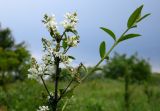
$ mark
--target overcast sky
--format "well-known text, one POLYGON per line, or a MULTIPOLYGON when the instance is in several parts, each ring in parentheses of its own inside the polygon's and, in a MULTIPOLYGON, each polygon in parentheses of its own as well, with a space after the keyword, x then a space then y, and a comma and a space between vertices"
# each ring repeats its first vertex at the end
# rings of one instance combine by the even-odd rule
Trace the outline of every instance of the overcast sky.
POLYGON ((138 28, 133 31, 142 35, 140 38, 136 38, 125 42, 119 45, 114 51, 121 53, 125 53, 129 55, 133 54, 138 51, 139 57, 147 59, 149 58, 152 65, 154 71, 160 71, 160 30, 159 32, 160 26, 159 22, 160 18, 159 6, 160 8, 160 1, 158 0, 97 0, 0 0, 0 20, 2 27, 8 27, 11 29, 14 36, 17 42, 26 41, 29 49, 34 57, 40 59, 42 52, 41 37, 50 37, 47 31, 41 22, 43 17, 44 13, 55 14, 58 22, 63 21, 63 15, 67 12, 77 11, 79 18, 79 23, 77 28, 80 36, 80 43, 78 47, 71 50, 69 53, 75 56, 77 59, 73 64, 77 64, 82 61, 83 63, 88 65, 92 65, 96 64, 99 59, 99 50, 98 52, 100 42, 104 40, 107 42, 107 49, 113 44, 113 40, 109 36, 99 29, 99 27, 103 26, 111 29, 115 32, 117 36, 121 34, 126 28, 126 24, 129 16, 136 8, 143 4, 144 6, 143 14, 150 12, 152 15, 145 20, 140 23, 138 28))

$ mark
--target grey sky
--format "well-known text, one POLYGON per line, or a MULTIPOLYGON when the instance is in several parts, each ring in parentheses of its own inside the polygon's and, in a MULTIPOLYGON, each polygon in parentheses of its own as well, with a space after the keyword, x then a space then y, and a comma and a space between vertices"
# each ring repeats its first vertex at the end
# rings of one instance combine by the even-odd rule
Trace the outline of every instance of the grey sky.
POLYGON ((103 26, 111 29, 117 34, 115 35, 120 35, 125 29, 128 18, 133 11, 134 10, 141 5, 144 4, 144 8, 143 13, 152 13, 152 15, 145 20, 140 23, 138 29, 134 30, 134 32, 141 33, 142 37, 130 40, 119 45, 114 51, 121 53, 134 54, 132 53, 138 52, 139 56, 145 58, 150 58, 150 62, 153 66, 153 71, 160 71, 160 64, 159 60, 160 54, 160 35, 159 31, 160 23, 159 25, 160 15, 159 8, 160 4, 160 0, 151 0, 153 1, 145 0, 86 0, 4 0, 0 0, 0 21, 3 27, 10 27, 17 42, 23 41, 23 40, 27 42, 32 53, 32 54, 38 58, 41 56, 42 49, 41 42, 41 37, 45 36, 50 37, 47 31, 41 22, 44 13, 55 14, 58 22, 63 21, 63 15, 67 12, 77 11, 79 18, 79 23, 77 28, 81 38, 80 37, 81 42, 77 48, 71 50, 70 53, 74 55, 78 59, 74 62, 77 64, 81 61, 88 65, 92 65, 96 63, 99 59, 98 47, 101 41, 105 40, 107 43, 108 49, 113 42, 108 35, 101 31, 99 27, 103 26))

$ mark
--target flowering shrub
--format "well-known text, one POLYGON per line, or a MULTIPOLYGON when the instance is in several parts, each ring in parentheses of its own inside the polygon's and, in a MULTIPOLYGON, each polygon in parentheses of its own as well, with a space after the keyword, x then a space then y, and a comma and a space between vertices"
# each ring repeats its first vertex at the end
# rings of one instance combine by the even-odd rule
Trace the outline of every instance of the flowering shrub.
POLYGON ((64 27, 64 30, 62 34, 59 33, 57 23, 54 15, 50 16, 46 14, 45 13, 44 18, 42 21, 51 35, 51 40, 48 40, 44 38, 42 38, 42 42, 44 51, 44 54, 42 58, 42 63, 38 63, 35 58, 32 58, 32 65, 30 69, 27 71, 29 71, 28 78, 37 80, 39 82, 43 83, 44 86, 48 94, 48 106, 40 106, 38 110, 36 111, 56 111, 61 100, 65 97, 66 97, 66 99, 62 107, 58 108, 63 111, 65 108, 69 99, 72 97, 73 90, 84 80, 91 74, 95 71, 96 71, 98 67, 105 59, 109 59, 109 55, 114 48, 116 46, 121 42, 123 41, 131 38, 141 36, 138 34, 126 34, 130 29, 135 28, 137 27, 137 23, 149 15, 150 14, 144 15, 146 16, 141 17, 141 11, 143 7, 142 5, 141 7, 137 8, 130 17, 128 21, 127 28, 123 34, 117 39, 117 36, 110 30, 106 28, 102 27, 100 28, 104 31, 110 35, 114 40, 115 41, 113 45, 107 53, 106 50, 106 45, 104 40, 100 45, 99 49, 101 60, 97 63, 93 69, 88 71, 82 63, 78 64, 80 65, 76 67, 71 66, 71 61, 75 59, 75 58, 70 55, 67 54, 68 50, 73 47, 77 46, 79 42, 79 36, 77 31, 76 30, 76 26, 78 21, 77 14, 76 12, 70 13, 66 13, 64 21, 63 20, 60 24, 64 27), (64 89, 59 89, 59 79, 61 72, 61 68, 62 66, 67 68, 70 73, 71 78, 72 78, 70 82, 68 83, 64 89), (53 78, 54 82, 54 92, 52 93, 49 91, 44 79, 46 76, 50 76, 53 78), (83 70, 82 69, 86 71, 88 73, 82 77, 80 77, 80 70, 83 70), (75 81, 76 82, 71 88, 71 84, 75 81))

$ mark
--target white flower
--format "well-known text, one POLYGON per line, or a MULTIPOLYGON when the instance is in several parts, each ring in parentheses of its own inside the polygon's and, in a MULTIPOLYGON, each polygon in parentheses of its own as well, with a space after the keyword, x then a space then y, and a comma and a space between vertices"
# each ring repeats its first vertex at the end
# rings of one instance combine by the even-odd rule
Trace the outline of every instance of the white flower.
POLYGON ((29 75, 28 73, 28 78, 31 79, 37 79, 38 77, 37 73, 38 75, 38 71, 33 65, 33 68, 28 69, 29 75))
POLYGON ((42 57, 42 62, 43 60, 44 64, 49 64, 47 63, 51 62, 52 58, 50 54, 46 54, 42 57))
POLYGON ((44 75, 45 67, 46 67, 45 64, 33 64, 29 70, 28 68, 29 75, 28 73, 28 78, 37 80, 38 81, 39 81, 39 77, 44 75), (37 66, 37 67, 36 68, 36 66, 37 66))
POLYGON ((72 62, 72 59, 70 58, 66 55, 61 52, 58 52, 54 51, 54 55, 55 57, 59 57, 60 58, 62 63, 66 64, 70 64, 68 63, 72 62))
POLYGON ((46 14, 44 16, 43 24, 44 23, 46 27, 49 31, 50 32, 54 31, 52 32, 55 33, 57 32, 57 23, 55 17, 55 15, 49 16, 46 14))
POLYGON ((46 67, 45 64, 40 64, 38 68, 38 76, 42 76, 44 74, 45 68, 46 67))
POLYGON ((69 56, 63 54, 61 57, 61 61, 66 65, 70 63, 71 61, 72 63, 72 59, 70 58, 69 57, 69 56))
POLYGON ((75 30, 75 27, 76 23, 74 22, 71 23, 66 20, 65 20, 62 22, 61 23, 64 28, 64 29, 69 30, 70 29, 71 30, 75 30))
POLYGON ((77 36, 73 36, 66 39, 68 40, 66 40, 67 44, 71 47, 73 47, 77 46, 78 42, 79 44, 79 40, 77 36))
POLYGON ((37 69, 35 68, 31 68, 27 70, 29 71, 29 72, 33 74, 34 72, 34 74, 38 73, 37 69))
POLYGON ((53 54, 54 52, 55 57, 57 57, 61 58, 62 54, 62 52, 58 52, 54 51, 53 54))
POLYGON ((49 111, 49 107, 47 106, 39 106, 39 109, 36 111, 49 111))
MULTIPOLYGON (((51 92, 50 93, 50 94, 53 98, 54 94, 51 92)), ((50 96, 47 96, 48 101, 50 98, 50 96)))
POLYGON ((70 30, 75 30, 75 27, 78 21, 77 15, 75 11, 74 13, 66 13, 65 16, 65 20, 61 22, 61 25, 65 28, 63 29, 70 30))
POLYGON ((54 44, 53 40, 48 40, 44 38, 42 38, 42 42, 44 50, 44 53, 46 51, 51 55, 53 51, 53 48, 52 47, 54 44))
POLYGON ((37 75, 35 74, 28 74, 28 78, 30 79, 34 79, 37 80, 37 75))
POLYGON ((66 13, 64 17, 66 18, 64 19, 68 19, 74 22, 78 22, 77 13, 75 12, 71 13, 66 13))
POLYGON ((50 74, 51 75, 55 73, 55 66, 51 64, 50 66, 50 64, 46 66, 46 71, 45 72, 46 74, 50 74))

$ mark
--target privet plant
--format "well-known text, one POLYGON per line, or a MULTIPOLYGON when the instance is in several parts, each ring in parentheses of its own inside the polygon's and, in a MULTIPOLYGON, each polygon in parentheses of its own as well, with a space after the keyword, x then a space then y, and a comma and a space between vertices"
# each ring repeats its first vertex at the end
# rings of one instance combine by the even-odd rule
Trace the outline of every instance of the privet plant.
POLYGON ((54 15, 52 16, 45 14, 44 17, 43 21, 42 21, 48 30, 51 36, 51 40, 48 40, 44 38, 42 38, 42 42, 44 51, 44 55, 42 58, 42 63, 37 63, 36 59, 32 57, 32 63, 31 68, 27 71, 29 71, 28 78, 37 80, 39 82, 43 84, 46 91, 48 95, 47 100, 47 104, 39 107, 36 111, 51 111, 64 110, 66 106, 69 99, 71 99, 73 90, 81 83, 90 75, 95 71, 96 71, 98 67, 105 59, 109 59, 109 56, 112 50, 121 42, 125 40, 140 36, 139 34, 127 34, 128 31, 132 29, 137 27, 137 25, 142 19, 146 18, 149 14, 142 16, 141 13, 143 6, 144 5, 142 5, 134 11, 132 15, 130 17, 127 24, 127 28, 122 35, 118 38, 117 37, 112 31, 106 28, 102 27, 100 28, 107 33, 113 38, 114 42, 114 43, 110 49, 106 52, 106 44, 104 40, 100 45, 99 50, 101 59, 100 60, 94 67, 93 69, 88 71, 82 63, 78 64, 80 65, 76 67, 71 66, 71 61, 75 59, 75 58, 67 53, 69 49, 70 49, 77 46, 79 42, 79 36, 76 30, 76 26, 78 21, 77 14, 76 12, 70 13, 66 13, 64 21, 61 22, 61 24, 64 28, 64 30, 62 34, 58 32, 56 20, 54 15), (64 89, 60 89, 59 86, 61 71, 62 67, 63 67, 67 68, 70 73, 71 79, 64 89), (48 75, 49 76, 53 78, 54 82, 54 91, 49 91, 49 89, 46 83, 45 79, 48 75), (83 70, 87 72, 87 74, 81 77, 80 74, 80 70, 83 70), (65 101, 63 105, 61 106, 60 107, 61 100, 65 101))

